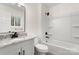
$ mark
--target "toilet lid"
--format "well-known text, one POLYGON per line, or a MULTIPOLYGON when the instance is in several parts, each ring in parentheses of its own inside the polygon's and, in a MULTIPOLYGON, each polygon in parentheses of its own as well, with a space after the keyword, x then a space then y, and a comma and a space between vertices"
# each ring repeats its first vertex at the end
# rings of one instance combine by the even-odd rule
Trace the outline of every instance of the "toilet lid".
POLYGON ((48 47, 46 45, 42 44, 37 44, 36 47, 37 48, 43 51, 48 51, 48 47))

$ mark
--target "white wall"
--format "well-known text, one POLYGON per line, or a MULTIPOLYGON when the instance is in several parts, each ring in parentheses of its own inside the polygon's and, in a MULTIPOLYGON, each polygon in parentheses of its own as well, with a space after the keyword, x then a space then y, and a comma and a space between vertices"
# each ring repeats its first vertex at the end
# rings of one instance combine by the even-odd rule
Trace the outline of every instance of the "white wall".
POLYGON ((33 3, 35 4, 31 3, 28 3, 25 5, 26 9, 26 30, 27 34, 31 34, 40 35, 41 33, 41 4, 37 4, 33 3))
POLYGON ((45 32, 49 31, 48 30, 49 18, 50 17, 47 17, 45 13, 48 12, 49 8, 43 4, 42 3, 41 10, 41 15, 42 27, 42 33, 44 36, 45 32))
POLYGON ((65 14, 65 16, 71 13, 79 11, 79 5, 78 7, 79 4, 77 3, 62 3, 64 4, 60 4, 56 6, 55 6, 51 12, 53 15, 51 16, 57 17, 64 16, 65 14))
POLYGON ((50 8, 51 18, 50 16, 50 21, 51 23, 50 24, 53 29, 53 31, 56 33, 53 34, 54 38, 53 36, 54 39, 63 41, 72 43, 79 44, 79 37, 75 38, 72 36, 77 35, 79 36, 78 34, 79 34, 78 28, 73 28, 72 25, 79 25, 79 21, 78 23, 79 17, 79 4, 75 3, 76 4, 72 3, 69 4, 67 3, 63 4, 60 4, 54 7, 50 8))

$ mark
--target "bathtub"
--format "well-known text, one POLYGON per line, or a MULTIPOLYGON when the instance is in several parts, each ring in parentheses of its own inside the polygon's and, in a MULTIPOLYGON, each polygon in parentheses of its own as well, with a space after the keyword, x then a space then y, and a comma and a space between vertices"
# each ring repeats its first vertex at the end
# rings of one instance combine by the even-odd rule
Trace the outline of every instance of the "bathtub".
POLYGON ((48 46, 48 50, 51 54, 58 55, 79 55, 79 45, 74 44, 61 41, 55 40, 56 39, 50 40, 50 38, 48 42, 42 40, 42 43, 48 46))

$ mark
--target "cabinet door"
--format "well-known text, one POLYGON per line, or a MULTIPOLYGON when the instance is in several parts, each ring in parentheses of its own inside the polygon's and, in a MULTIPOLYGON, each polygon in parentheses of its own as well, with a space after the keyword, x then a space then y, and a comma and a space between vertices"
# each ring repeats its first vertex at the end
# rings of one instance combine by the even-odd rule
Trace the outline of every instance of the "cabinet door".
POLYGON ((28 41, 26 41, 28 42, 24 44, 25 54, 28 55, 34 55, 34 40, 33 39, 28 41), (26 46, 26 47, 25 48, 25 46, 26 46))
POLYGON ((19 53, 19 48, 17 44, 13 44, 2 48, 0 48, 0 55, 18 55, 19 53))
POLYGON ((24 50, 24 54, 27 55, 34 55, 34 40, 32 39, 30 40, 24 41, 19 43, 19 47, 22 48, 22 54, 24 50))

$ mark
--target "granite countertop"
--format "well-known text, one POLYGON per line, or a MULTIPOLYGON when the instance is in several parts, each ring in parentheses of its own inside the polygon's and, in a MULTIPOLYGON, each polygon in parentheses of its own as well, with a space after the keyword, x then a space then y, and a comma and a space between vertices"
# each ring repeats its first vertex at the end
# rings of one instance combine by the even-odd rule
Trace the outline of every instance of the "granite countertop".
POLYGON ((11 44, 18 43, 23 41, 30 40, 36 37, 36 35, 26 35, 28 36, 23 36, 16 38, 9 38, 1 40, 0 41, 0 48, 3 47, 4 47, 11 44))

